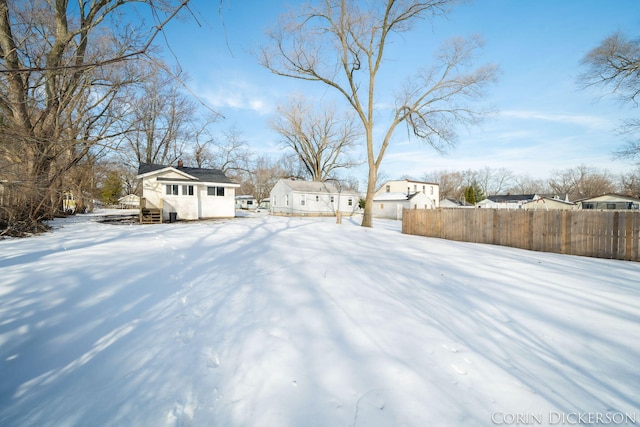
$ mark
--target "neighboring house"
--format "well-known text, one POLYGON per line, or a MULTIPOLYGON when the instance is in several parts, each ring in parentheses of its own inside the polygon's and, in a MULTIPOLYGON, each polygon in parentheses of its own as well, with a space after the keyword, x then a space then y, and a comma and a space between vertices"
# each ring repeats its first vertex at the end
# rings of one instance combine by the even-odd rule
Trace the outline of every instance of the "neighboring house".
POLYGON ((374 218, 398 219, 402 219, 402 209, 433 209, 439 207, 439 185, 436 183, 408 180, 392 180, 384 183, 376 192, 374 196, 372 214, 374 218))
POLYGON ((472 208, 475 206, 465 201, 463 201, 457 200, 453 198, 446 198, 440 201, 440 207, 443 208, 472 208))
POLYGON ((257 200, 251 195, 240 195, 235 197, 235 205, 236 209, 254 210, 258 207, 257 200))
POLYGON ((634 197, 610 193, 600 196, 581 200, 577 202, 580 209, 599 210, 638 210, 640 206, 640 199, 634 197))
POLYGON ((537 199, 535 194, 521 194, 512 195, 495 195, 489 196, 485 199, 477 203, 476 206, 482 208, 507 209, 522 209, 525 204, 537 199))
POLYGON ((425 195, 422 191, 407 195, 406 193, 394 192, 382 192, 374 197, 372 213, 374 218, 394 219, 398 220, 402 219, 402 209, 431 209, 435 208, 434 200, 425 195))
POLYGON ((161 209, 163 221, 170 218, 190 220, 210 218, 227 218, 235 216, 235 189, 240 186, 232 182, 221 170, 185 167, 180 160, 177 166, 172 166, 149 164, 140 164, 137 178, 142 180, 144 204, 146 208, 152 208, 161 209))
POLYGON ((270 208, 270 198, 264 198, 260 203, 258 207, 258 209, 262 209, 269 210, 270 208))
POLYGON ((289 179, 280 179, 270 192, 270 212, 274 215, 327 216, 334 216, 339 211, 344 215, 353 215, 358 209, 360 194, 349 190, 341 190, 331 183, 325 182, 312 182, 289 179))
POLYGON ((576 209, 576 204, 571 202, 556 198, 539 197, 534 200, 527 202, 522 205, 522 208, 526 210, 571 210, 576 209))
POLYGON ((439 207, 439 184, 427 182, 410 180, 393 180, 385 182, 376 192, 376 196, 382 193, 404 193, 408 195, 413 193, 422 192, 431 199, 435 201, 435 207, 439 207))
POLYGON ((129 194, 127 195, 122 197, 118 199, 118 203, 121 208, 126 209, 136 209, 140 207, 140 197, 134 194, 129 194))

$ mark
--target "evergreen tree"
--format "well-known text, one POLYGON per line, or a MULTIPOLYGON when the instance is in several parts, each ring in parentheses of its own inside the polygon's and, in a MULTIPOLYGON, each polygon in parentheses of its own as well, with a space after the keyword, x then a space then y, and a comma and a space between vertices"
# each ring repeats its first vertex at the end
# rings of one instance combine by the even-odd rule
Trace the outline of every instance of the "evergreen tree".
POLYGON ((482 200, 486 198, 482 190, 475 181, 471 186, 466 187, 464 193, 465 201, 470 204, 474 205, 482 200))
POLYGON ((110 171, 107 175, 105 180, 103 183, 101 191, 101 197, 102 201, 106 204, 116 204, 118 200, 122 193, 123 187, 122 179, 119 172, 115 171, 110 171))

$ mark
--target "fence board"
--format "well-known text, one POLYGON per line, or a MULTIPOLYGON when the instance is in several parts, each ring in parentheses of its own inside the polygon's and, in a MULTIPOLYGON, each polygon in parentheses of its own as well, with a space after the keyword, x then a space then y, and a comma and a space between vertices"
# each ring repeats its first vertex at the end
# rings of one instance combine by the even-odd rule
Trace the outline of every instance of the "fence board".
POLYGON ((403 210, 402 233, 462 241, 510 246, 525 249, 585 256, 636 261, 640 261, 640 211, 532 211, 520 210, 443 208, 434 210, 424 209, 407 209, 403 210))

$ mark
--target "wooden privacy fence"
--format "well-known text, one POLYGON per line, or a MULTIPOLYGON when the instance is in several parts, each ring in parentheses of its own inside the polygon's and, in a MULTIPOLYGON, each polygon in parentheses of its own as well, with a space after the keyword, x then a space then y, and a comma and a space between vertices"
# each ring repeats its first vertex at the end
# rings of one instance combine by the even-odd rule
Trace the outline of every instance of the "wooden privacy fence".
POLYGON ((556 210, 544 211, 493 209, 483 209, 441 208, 439 209, 404 209, 402 219, 402 233, 461 241, 509 246, 523 249, 593 257, 640 261, 639 253, 640 235, 640 211, 626 211, 556 210))

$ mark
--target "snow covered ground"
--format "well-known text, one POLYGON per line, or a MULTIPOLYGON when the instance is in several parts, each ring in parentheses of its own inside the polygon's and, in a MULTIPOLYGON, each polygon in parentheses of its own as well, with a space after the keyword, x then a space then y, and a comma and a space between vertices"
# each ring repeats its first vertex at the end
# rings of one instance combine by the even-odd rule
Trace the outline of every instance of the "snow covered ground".
POLYGON ((0 241, 0 426, 399 426, 579 425, 589 417, 593 425, 640 425, 640 264, 560 255, 402 235, 399 221, 378 221, 372 230, 357 226, 358 219, 347 219, 340 226, 332 219, 279 218, 261 215, 230 220, 154 225, 117 225, 97 223, 90 215, 54 221, 55 231, 31 238, 0 241))

